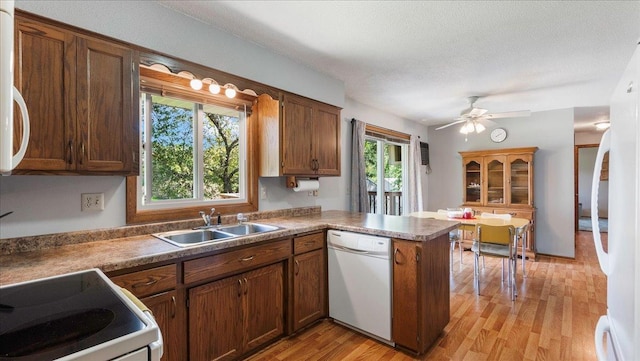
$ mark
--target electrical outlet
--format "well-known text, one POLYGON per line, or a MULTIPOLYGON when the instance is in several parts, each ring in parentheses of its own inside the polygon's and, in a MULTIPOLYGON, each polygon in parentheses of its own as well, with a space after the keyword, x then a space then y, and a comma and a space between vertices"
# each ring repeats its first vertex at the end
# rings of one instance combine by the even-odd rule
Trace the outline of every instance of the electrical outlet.
POLYGON ((267 199, 267 191, 265 186, 261 186, 260 191, 260 199, 265 200, 263 199, 267 199))
POLYGON ((82 193, 81 196, 81 211, 100 211, 104 210, 104 193, 82 193))
POLYGON ((319 191, 318 190, 314 190, 313 192, 313 196, 317 197, 319 193, 319 191))

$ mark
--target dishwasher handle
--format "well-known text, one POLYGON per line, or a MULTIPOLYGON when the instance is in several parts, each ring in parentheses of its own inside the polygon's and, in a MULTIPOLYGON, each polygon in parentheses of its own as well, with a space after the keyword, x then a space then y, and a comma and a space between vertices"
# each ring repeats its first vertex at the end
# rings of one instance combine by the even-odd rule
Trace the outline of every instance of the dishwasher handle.
POLYGON ((332 245, 329 247, 336 249, 349 252, 360 254, 371 254, 371 252, 365 250, 361 250, 348 247, 344 246, 336 245, 332 245))

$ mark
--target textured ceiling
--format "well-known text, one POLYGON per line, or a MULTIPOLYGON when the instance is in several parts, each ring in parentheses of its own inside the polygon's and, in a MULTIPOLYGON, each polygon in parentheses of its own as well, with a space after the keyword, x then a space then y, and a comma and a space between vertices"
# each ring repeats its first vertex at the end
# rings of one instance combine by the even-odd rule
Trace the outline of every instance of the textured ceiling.
POLYGON ((159 1, 162 5, 282 54, 343 81, 347 96, 357 101, 405 118, 429 124, 442 124, 459 115, 460 111, 468 107, 467 96, 481 95, 476 105, 492 112, 523 110, 540 111, 584 106, 575 117, 584 122, 600 120, 607 111, 610 95, 629 60, 640 37, 640 1, 334 1, 159 1))

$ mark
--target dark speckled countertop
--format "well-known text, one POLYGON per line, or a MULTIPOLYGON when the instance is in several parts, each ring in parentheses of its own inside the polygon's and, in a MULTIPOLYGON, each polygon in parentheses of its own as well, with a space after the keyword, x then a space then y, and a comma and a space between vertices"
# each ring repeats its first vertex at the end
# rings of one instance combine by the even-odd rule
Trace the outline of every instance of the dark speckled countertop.
POLYGON ((256 219, 256 222, 279 226, 280 230, 185 248, 177 247, 154 237, 149 234, 61 245, 59 246, 0 255, 0 286, 92 268, 97 268, 108 272, 217 251, 225 249, 329 228, 384 236, 415 241, 429 241, 456 228, 458 222, 419 218, 407 216, 390 216, 342 211, 326 211, 296 216, 286 216, 256 219))

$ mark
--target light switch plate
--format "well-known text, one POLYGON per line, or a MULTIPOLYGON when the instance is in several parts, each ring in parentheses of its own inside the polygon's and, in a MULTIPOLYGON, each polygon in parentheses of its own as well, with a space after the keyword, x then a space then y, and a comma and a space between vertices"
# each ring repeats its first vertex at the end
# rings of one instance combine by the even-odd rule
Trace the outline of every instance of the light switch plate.
POLYGON ((81 211, 100 211, 104 210, 104 193, 82 193, 81 196, 81 211))

